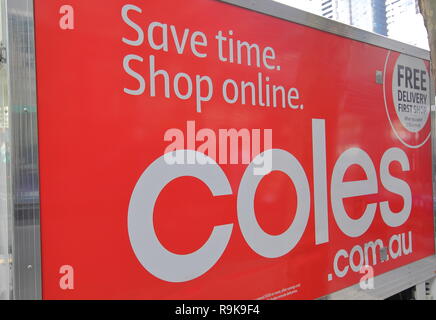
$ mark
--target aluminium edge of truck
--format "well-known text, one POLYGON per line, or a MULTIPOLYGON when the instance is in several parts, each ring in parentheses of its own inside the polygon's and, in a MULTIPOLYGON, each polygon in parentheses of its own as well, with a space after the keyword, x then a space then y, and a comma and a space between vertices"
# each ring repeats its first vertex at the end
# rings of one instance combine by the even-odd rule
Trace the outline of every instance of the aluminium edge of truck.
POLYGON ((433 200, 432 123, 434 97, 428 52, 417 48, 270 1, 240 1, 192 0, 188 1, 100 0, 88 1, 2 0, 0 171, 0 297, 4 299, 259 299, 383 299, 434 277, 436 269, 433 200))

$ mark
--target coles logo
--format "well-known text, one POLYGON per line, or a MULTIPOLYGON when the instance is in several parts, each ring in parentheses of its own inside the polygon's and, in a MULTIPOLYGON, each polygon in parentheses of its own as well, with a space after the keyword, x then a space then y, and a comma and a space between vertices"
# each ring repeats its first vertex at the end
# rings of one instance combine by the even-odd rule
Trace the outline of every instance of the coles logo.
POLYGON ((385 105, 388 118, 396 137, 406 146, 410 148, 418 148, 425 144, 430 137, 431 126, 430 121, 430 103, 431 105, 429 66, 421 59, 398 53, 391 52, 387 55, 384 74, 384 91, 385 105))

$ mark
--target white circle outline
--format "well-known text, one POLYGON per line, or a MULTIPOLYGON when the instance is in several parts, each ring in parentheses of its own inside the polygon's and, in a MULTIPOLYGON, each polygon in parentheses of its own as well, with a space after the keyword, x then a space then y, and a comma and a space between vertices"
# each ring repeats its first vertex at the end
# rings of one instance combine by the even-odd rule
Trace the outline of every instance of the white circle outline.
MULTIPOLYGON (((400 141, 402 144, 409 148, 416 149, 417 149, 423 146, 429 139, 431 135, 431 130, 430 132, 426 138, 421 144, 417 145, 411 145, 407 143, 400 137, 395 128, 391 120, 387 104, 386 93, 386 74, 387 66, 391 51, 389 50, 388 54, 387 55, 384 68, 383 81, 383 88, 384 100, 385 108, 388 119, 393 131, 396 136, 400 141)), ((430 117, 431 119, 431 114, 430 117)))

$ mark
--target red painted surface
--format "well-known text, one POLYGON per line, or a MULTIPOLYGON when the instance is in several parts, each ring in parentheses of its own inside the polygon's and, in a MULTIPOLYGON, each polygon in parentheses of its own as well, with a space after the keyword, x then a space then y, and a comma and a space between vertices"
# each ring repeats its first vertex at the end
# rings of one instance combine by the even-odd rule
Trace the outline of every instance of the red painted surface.
MULTIPOLYGON (((344 278, 338 278, 333 271, 334 256, 341 249, 349 251, 355 246, 380 239, 387 244, 392 235, 413 232, 413 252, 374 266, 377 275, 434 254, 434 237, 431 168, 431 145, 429 141, 417 149, 408 148, 400 142, 393 132, 385 110, 383 85, 375 83, 375 70, 384 70, 388 50, 313 29, 215 1, 205 0, 175 1, 128 1, 142 9, 142 14, 132 12, 128 15, 144 29, 146 39, 140 47, 128 46, 121 38, 136 39, 138 34, 120 18, 124 0, 68 1, 74 9, 75 30, 62 30, 59 26, 61 1, 35 0, 40 163, 43 293, 44 299, 254 299, 300 284, 297 292, 285 298, 297 299, 316 298, 360 282, 361 274, 350 270, 344 278), (273 129, 273 147, 285 150, 294 155, 305 169, 311 192, 310 217, 303 236, 294 249, 280 258, 268 259, 254 252, 244 239, 238 224, 236 202, 240 182, 247 165, 221 165, 232 188, 232 196, 214 197, 203 182, 186 176, 170 183, 161 193, 154 209, 154 221, 157 235, 163 246, 174 253, 187 254, 199 249, 210 235, 214 225, 233 224, 232 235, 225 251, 216 264, 202 276, 188 282, 172 283, 157 278, 148 272, 137 259, 130 243, 127 224, 129 201, 139 177, 150 164, 163 154, 169 143, 163 139, 166 130, 173 128, 184 130, 189 119, 195 121, 198 129, 209 128, 216 132, 222 128, 273 129), (380 160, 387 149, 395 147, 404 151, 410 163, 410 171, 404 172, 398 162, 390 166, 391 174, 407 182, 412 192, 412 209, 409 219, 398 228, 389 227, 382 221, 379 205, 371 226, 362 236, 352 238, 344 234, 335 222, 329 200, 329 242, 315 245, 312 136, 312 119, 325 119, 328 199, 333 168, 340 155, 349 148, 357 147, 369 153, 379 178, 380 160), (278 108, 226 103, 221 94, 221 84, 229 78, 239 81, 256 81, 258 72, 270 77, 270 83, 298 89, 304 109, 278 108), (148 63, 150 54, 155 56, 157 68, 167 70, 172 78, 179 72, 211 76, 215 87, 213 98, 203 104, 201 113, 196 112, 194 99, 183 101, 174 97, 164 98, 161 78, 158 83, 156 98, 149 95, 148 63), (277 57, 271 64, 280 66, 280 70, 219 61, 215 36, 219 30, 233 32, 233 38, 274 48, 277 57), (198 58, 192 54, 188 37, 185 54, 178 54, 170 36, 168 52, 153 50, 147 42, 147 26, 154 21, 175 25, 180 36, 185 28, 203 32, 207 37, 209 46, 198 49, 208 57, 198 58), (136 89, 139 83, 123 70, 123 59, 128 53, 144 57, 144 62, 131 62, 132 69, 144 76, 146 83, 145 93, 136 97, 123 92, 124 88, 136 89), (74 269, 74 290, 61 290, 59 268, 70 264, 74 269)), ((276 235, 285 231, 292 222, 296 206, 295 189, 290 179, 280 172, 273 172, 263 180, 256 194, 255 206, 257 219, 266 232, 276 235)), ((345 207, 351 218, 360 218, 367 204, 388 201, 392 210, 402 210, 403 198, 386 190, 378 177, 378 193, 344 200, 345 207)), ((408 133, 392 115, 394 123, 411 144, 420 144, 429 134, 429 124, 417 134, 408 133)), ((366 179, 361 168, 355 167, 346 172, 346 181, 366 179)), ((387 68, 387 83, 391 81, 396 53, 392 52, 387 68)), ((341 258, 339 265, 342 269, 348 259, 341 258)), ((392 103, 388 93, 388 107, 392 103)))

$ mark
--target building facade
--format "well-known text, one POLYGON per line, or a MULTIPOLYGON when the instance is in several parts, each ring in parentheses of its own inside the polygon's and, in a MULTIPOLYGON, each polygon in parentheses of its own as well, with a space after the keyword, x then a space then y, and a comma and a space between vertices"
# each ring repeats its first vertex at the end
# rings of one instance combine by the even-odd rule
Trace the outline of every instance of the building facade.
POLYGON ((425 29, 424 21, 419 9, 418 0, 386 0, 386 9, 387 13, 386 15, 388 35, 391 38, 417 46, 429 50, 426 27, 425 29))
POLYGON ((386 5, 385 0, 326 0, 321 2, 321 15, 327 18, 333 19, 362 29, 387 36, 386 9, 386 5))
POLYGON ((277 1, 309 12, 372 32, 383 35, 396 40, 429 50, 427 34, 423 18, 419 10, 418 0, 275 0, 277 1))

